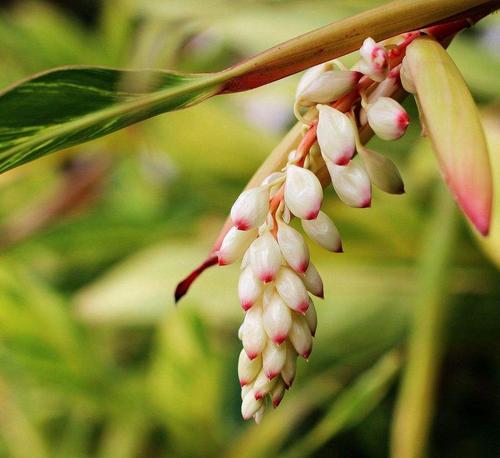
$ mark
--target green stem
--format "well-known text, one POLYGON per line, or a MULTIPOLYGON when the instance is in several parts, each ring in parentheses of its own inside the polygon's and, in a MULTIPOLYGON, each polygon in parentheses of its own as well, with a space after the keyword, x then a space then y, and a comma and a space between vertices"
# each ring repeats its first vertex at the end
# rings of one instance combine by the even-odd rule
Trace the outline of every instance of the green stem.
POLYGON ((440 185, 436 203, 434 216, 429 225, 423 240, 424 251, 420 260, 418 285, 419 291, 415 302, 413 327, 408 346, 408 359, 393 419, 391 453, 392 458, 417 458, 425 456, 428 437, 434 406, 434 392, 443 350, 443 337, 447 318, 448 280, 452 255, 456 240, 456 213, 455 204, 444 187, 440 185))

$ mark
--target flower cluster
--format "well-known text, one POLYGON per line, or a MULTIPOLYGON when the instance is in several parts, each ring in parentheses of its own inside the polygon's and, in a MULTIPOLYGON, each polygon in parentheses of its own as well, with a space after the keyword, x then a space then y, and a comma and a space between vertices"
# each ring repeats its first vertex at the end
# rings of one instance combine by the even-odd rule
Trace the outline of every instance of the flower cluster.
MULTIPOLYGON (((323 282, 309 255, 309 251, 302 234, 290 225, 293 216, 300 219, 303 231, 320 246, 332 252, 342 252, 342 246, 339 233, 334 223, 321 209, 324 188, 317 175, 318 170, 326 167, 334 189, 341 200, 350 206, 361 208, 370 206, 372 184, 389 193, 402 193, 404 187, 399 171, 390 159, 363 146, 359 130, 368 125, 375 134, 385 140, 395 140, 405 133, 409 119, 403 107, 391 97, 401 85, 399 71, 401 60, 393 59, 384 46, 367 37, 360 51, 361 60, 349 71, 339 62, 326 63, 309 69, 298 84, 294 111, 305 127, 303 140, 296 150, 290 151, 287 166, 264 179, 260 186, 245 190, 231 208, 232 227, 227 233, 217 253, 219 266, 241 261, 241 271, 238 287, 239 300, 246 315, 238 333, 244 347, 239 357, 238 372, 241 388, 243 418, 261 420, 266 405, 265 400, 268 396, 273 406, 277 406, 294 381, 297 357, 308 358, 311 353, 317 322, 315 307, 310 295, 323 298, 323 282), (308 109, 306 117, 300 112, 308 109)), ((406 43, 403 36, 400 43, 406 43)))

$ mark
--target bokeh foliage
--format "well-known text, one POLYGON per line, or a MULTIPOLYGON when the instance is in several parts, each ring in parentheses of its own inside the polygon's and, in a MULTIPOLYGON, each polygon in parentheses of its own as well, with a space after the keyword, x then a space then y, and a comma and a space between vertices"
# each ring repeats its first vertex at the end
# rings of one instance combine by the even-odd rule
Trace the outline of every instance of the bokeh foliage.
MULTIPOLYGON (((495 394, 499 386, 497 321, 500 317, 500 210, 489 240, 479 242, 443 195, 435 161, 415 122, 409 135, 396 143, 372 142, 374 148, 388 153, 402 169, 408 194, 396 197, 376 193, 371 210, 347 209, 328 191, 327 210, 342 232, 345 255, 328 255, 313 247, 312 256, 326 283, 326 299, 318 304, 319 326, 311 361, 300 364, 296 384, 278 409, 268 415, 260 426, 244 424, 239 415, 239 389, 235 372, 239 345, 235 332, 242 318, 236 295, 237 267, 208 270, 176 310, 171 297, 176 282, 205 256, 233 200, 255 169, 293 122, 291 110, 296 76, 257 90, 214 100, 188 110, 162 116, 99 140, 25 166, 0 176, 1 260, 0 267, 0 457, 251 457, 298 456, 386 457, 400 371, 407 363, 406 341, 418 328, 418 310, 426 307, 429 287, 437 292, 444 319, 435 338, 443 353, 429 454, 442 457, 495 456, 500 446, 495 430, 495 394), (432 233, 453 227, 449 250, 437 249, 432 233)), ((215 71, 283 40, 383 2, 370 0, 343 1, 105 0, 91 24, 83 25, 76 16, 42 2, 16 2, 0 15, 0 80, 2 87, 37 71, 65 64, 109 65, 133 68, 157 67, 189 71, 215 71)), ((492 17, 453 42, 450 52, 483 109, 496 176, 500 172, 499 121, 500 56, 498 52, 498 17, 492 17)), ((414 105, 408 103, 414 122, 418 118, 414 105)), ((417 407, 431 412, 431 404, 417 407)))

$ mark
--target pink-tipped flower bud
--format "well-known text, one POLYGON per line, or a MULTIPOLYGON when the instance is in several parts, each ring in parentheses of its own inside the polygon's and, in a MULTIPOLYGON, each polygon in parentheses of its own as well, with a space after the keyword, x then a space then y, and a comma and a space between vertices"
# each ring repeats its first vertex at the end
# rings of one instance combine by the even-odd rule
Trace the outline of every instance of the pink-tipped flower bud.
POLYGON ((261 422, 264 416, 265 410, 265 403, 263 403, 259 410, 254 414, 253 418, 256 424, 259 425, 261 422))
POLYGON ((243 324, 242 339, 243 346, 248 357, 251 360, 255 359, 261 354, 265 347, 267 339, 262 320, 262 306, 256 304, 246 312, 243 324))
POLYGON ((264 283, 267 283, 275 279, 276 275, 282 264, 282 258, 280 249, 278 243, 268 230, 266 232, 256 239, 252 244, 250 248, 250 265, 255 276, 264 283))
POLYGON ((287 340, 286 345, 287 346, 286 353, 286 359, 285 364, 281 372, 281 376, 285 384, 287 389, 291 387, 295 378, 296 371, 296 367, 297 353, 294 347, 291 342, 287 340))
POLYGON ((361 61, 357 64, 356 69, 370 77, 373 81, 380 82, 384 80, 388 72, 388 63, 386 50, 383 46, 378 44, 371 38, 367 38, 360 49, 361 61))
POLYGON ((400 77, 401 83, 403 87, 408 93, 415 94, 416 90, 415 84, 409 68, 407 59, 403 57, 403 59, 400 71, 400 77))
POLYGON ((338 166, 327 160, 326 163, 331 179, 334 190, 342 201, 349 206, 357 208, 365 208, 371 205, 372 192, 370 179, 362 163, 355 158, 345 166, 338 166))
POLYGON ((240 301, 242 307, 245 311, 249 309, 262 295, 263 289, 263 284, 257 279, 252 270, 250 266, 247 266, 241 273, 239 278, 238 287, 238 293, 240 301))
POLYGON ((270 299, 264 303, 263 320, 263 325, 266 333, 271 341, 278 345, 285 341, 288 335, 292 322, 290 309, 279 295, 275 293, 273 293, 270 299))
POLYGON ((286 267, 280 268, 280 270, 276 278, 276 288, 279 294, 286 304, 293 310, 299 313, 304 314, 309 306, 309 297, 306 289, 300 277, 292 270, 286 267))
POLYGON ((388 97, 380 97, 373 103, 368 105, 367 112, 368 123, 378 137, 384 140, 395 140, 404 135, 409 124, 409 117, 407 113, 399 103, 393 99, 388 97))
POLYGON ((227 265, 239 260, 255 238, 257 237, 258 233, 257 229, 246 231, 241 231, 234 227, 232 227, 225 236, 220 248, 218 251, 218 261, 219 265, 227 265))
POLYGON ((310 263, 308 268, 304 275, 303 280, 305 286, 307 290, 312 294, 317 297, 324 298, 324 292, 323 283, 321 277, 314 264, 310 263))
POLYGON ((249 384, 253 382, 256 377, 261 369, 262 365, 262 358, 259 356, 250 361, 244 349, 240 353, 238 363, 238 375, 240 384, 242 387, 249 384))
POLYGON ((390 159, 375 151, 365 148, 361 148, 359 152, 362 158, 371 181, 375 185, 380 189, 391 194, 400 194, 404 193, 404 184, 401 176, 395 164, 390 159))
POLYGON ((292 326, 290 330, 289 339, 296 351, 300 355, 307 360, 312 350, 312 336, 307 321, 303 316, 295 314, 292 320, 292 326))
POLYGON ((284 195, 285 203, 293 214, 299 218, 307 220, 316 218, 321 206, 323 197, 323 192, 321 184, 315 174, 309 170, 290 164, 287 168, 287 174, 284 191, 284 195))
POLYGON ((309 251, 301 234, 290 226, 282 222, 278 222, 278 227, 277 240, 283 256, 292 269, 299 273, 304 273, 307 269, 309 265, 309 251))
POLYGON ((255 399, 259 400, 265 397, 272 389, 276 383, 276 378, 270 380, 262 369, 257 376, 254 383, 253 388, 253 392, 255 399))
POLYGON ((242 402, 241 409, 241 413, 244 420, 247 420, 253 417, 258 410, 262 407, 263 403, 263 399, 256 399, 254 395, 254 391, 250 390, 244 397, 242 402))
POLYGON ((339 233, 335 225, 329 217, 324 212, 320 212, 315 220, 307 221, 302 221, 302 226, 307 235, 315 241, 321 246, 326 249, 333 252, 342 252, 342 245, 339 233))
POLYGON ((262 359, 263 369, 265 374, 268 379, 272 379, 278 375, 279 375, 285 363, 286 357, 286 345, 276 345, 272 342, 268 342, 264 350, 262 355, 262 359))
POLYGON ((333 71, 327 71, 317 76, 313 79, 305 86, 301 85, 296 95, 296 99, 297 103, 303 106, 312 106, 318 103, 328 103, 338 99, 354 89, 359 80, 362 75, 359 72, 351 71, 331 70, 333 71))
POLYGON ((285 392, 285 387, 286 387, 284 382, 281 378, 277 380, 277 381, 270 393, 272 403, 275 408, 279 405, 284 396, 285 392))
POLYGON ((305 315, 304 316, 308 325, 310 331, 312 336, 314 337, 316 333, 317 327, 317 314, 316 309, 312 300, 310 300, 310 304, 308 309, 305 315))
POLYGON ((355 136, 351 122, 347 115, 327 105, 316 105, 319 112, 319 119, 317 129, 317 138, 323 157, 338 165, 344 165, 348 163, 354 155, 355 149, 355 136))
POLYGON ((233 205, 230 214, 232 222, 236 228, 243 231, 260 226, 265 221, 269 207, 269 188, 262 186, 243 191, 233 205))

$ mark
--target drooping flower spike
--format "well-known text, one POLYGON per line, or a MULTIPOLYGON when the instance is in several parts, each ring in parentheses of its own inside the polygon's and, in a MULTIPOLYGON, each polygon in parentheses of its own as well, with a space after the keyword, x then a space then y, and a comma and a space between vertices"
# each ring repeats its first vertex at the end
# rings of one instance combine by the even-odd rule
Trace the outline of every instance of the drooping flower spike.
MULTIPOLYGON (((299 356, 307 360, 311 355, 318 319, 316 308, 311 296, 324 297, 324 286, 320 274, 311 260, 308 247, 300 230, 321 247, 333 253, 343 252, 340 233, 331 218, 321 210, 324 187, 330 183, 340 199, 350 207, 363 208, 371 206, 372 184, 387 193, 400 194, 404 192, 403 180, 394 162, 384 155, 366 147, 365 143, 373 133, 387 142, 404 136, 409 123, 409 117, 396 98, 401 96, 402 88, 413 94, 416 90, 412 70, 404 59, 406 50, 422 33, 411 32, 391 42, 390 48, 367 37, 360 50, 360 58, 351 71, 336 61, 310 68, 302 78, 297 89, 294 111, 304 126, 301 143, 282 153, 287 160, 243 192, 232 207, 230 219, 211 257, 179 285, 182 294, 201 271, 213 264, 223 265, 241 261, 241 271, 237 291, 245 315, 238 334, 243 346, 238 363, 238 376, 241 387, 242 417, 260 422, 268 404, 277 407, 294 381, 299 356), (301 222, 292 228, 294 217, 301 222), (300 109, 308 109, 305 117, 300 109)), ((448 39, 445 33, 440 39, 448 39)))

